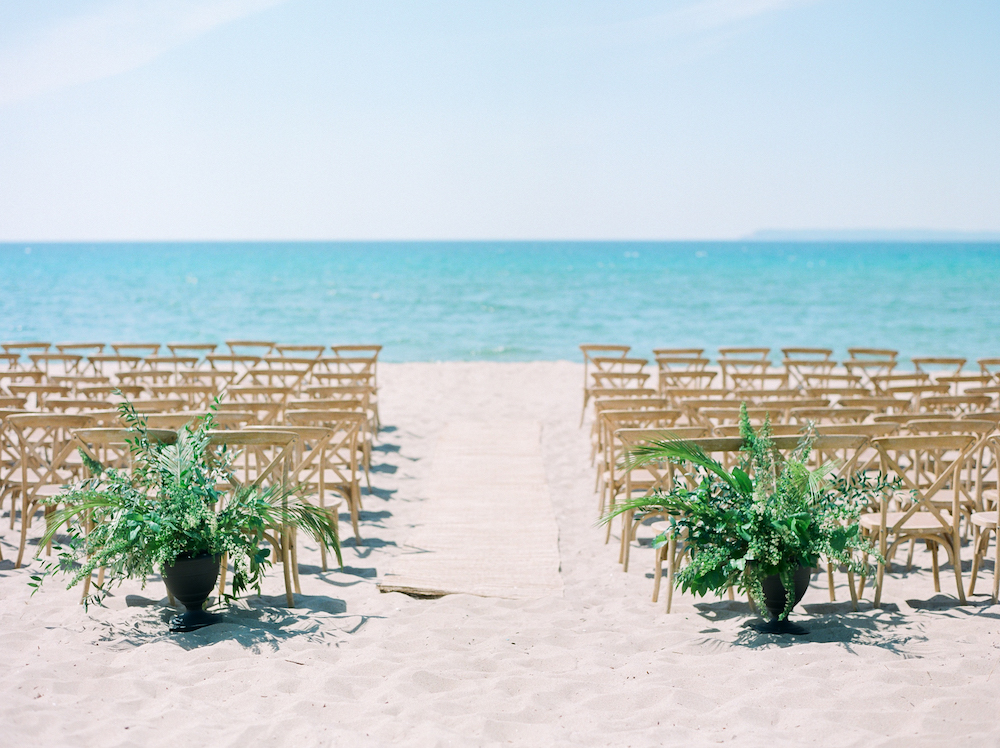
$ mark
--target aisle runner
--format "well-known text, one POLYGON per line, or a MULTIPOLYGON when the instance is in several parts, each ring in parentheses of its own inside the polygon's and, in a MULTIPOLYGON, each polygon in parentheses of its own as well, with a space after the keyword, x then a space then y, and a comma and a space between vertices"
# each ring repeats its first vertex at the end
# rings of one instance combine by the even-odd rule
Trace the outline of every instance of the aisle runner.
POLYGON ((533 421, 504 421, 488 423, 460 422, 447 424, 440 435, 431 468, 427 495, 416 527, 404 541, 405 545, 418 550, 394 558, 378 587, 384 592, 399 591, 421 595, 461 593, 508 598, 533 598, 562 593, 563 586, 559 571, 558 530, 550 500, 541 454, 541 424, 533 421))

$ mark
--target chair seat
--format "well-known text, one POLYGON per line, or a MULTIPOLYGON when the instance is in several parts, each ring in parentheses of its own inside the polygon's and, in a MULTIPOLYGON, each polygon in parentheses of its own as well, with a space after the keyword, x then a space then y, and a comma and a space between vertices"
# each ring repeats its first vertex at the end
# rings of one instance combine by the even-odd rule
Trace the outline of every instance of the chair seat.
POLYGON ((978 512, 973 514, 971 518, 972 523, 980 527, 993 529, 997 527, 997 511, 992 511, 990 512, 978 512))
MULTIPOLYGON (((903 533, 911 532, 934 533, 947 533, 951 531, 951 526, 944 526, 932 512, 916 512, 907 519, 901 529, 903 533)), ((863 528, 876 531, 880 526, 880 515, 876 513, 862 514, 859 521, 863 528)), ((886 526, 891 529, 905 514, 905 512, 888 512, 886 518, 886 526)), ((950 512, 941 511, 941 515, 945 522, 951 522, 950 512)))

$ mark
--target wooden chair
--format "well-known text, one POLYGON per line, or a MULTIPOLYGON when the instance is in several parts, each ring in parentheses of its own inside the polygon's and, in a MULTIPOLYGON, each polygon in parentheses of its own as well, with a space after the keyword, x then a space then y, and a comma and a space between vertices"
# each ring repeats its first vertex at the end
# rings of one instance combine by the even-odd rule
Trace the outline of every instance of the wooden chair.
POLYGON ((207 410, 218 393, 215 387, 211 385, 186 384, 182 385, 170 384, 150 385, 149 390, 153 399, 179 399, 183 401, 185 409, 192 410, 207 410))
MULTIPOLYGON (((974 556, 971 571, 968 595, 973 596, 979 568, 987 552, 991 534, 994 538, 994 567, 991 600, 992 604, 997 604, 1000 591, 1000 537, 997 533, 998 529, 998 512, 1000 504, 994 495, 988 505, 981 504, 971 518, 971 523, 977 531, 974 537, 973 546, 974 556)), ((994 458, 993 465, 1000 465, 1000 436, 989 437, 988 444, 994 458)))
MULTIPOLYGON (((754 386, 750 377, 758 377, 767 374, 770 363, 767 357, 769 353, 769 348, 729 348, 719 348, 719 356, 717 360, 721 373, 721 387, 735 389, 742 387, 749 389, 762 389, 762 387, 754 386)), ((779 378, 787 384, 786 376, 783 371, 779 378)))
POLYGON ((234 405, 240 406, 240 410, 253 411, 257 405, 266 404, 278 407, 268 419, 260 422, 265 425, 272 425, 281 421, 283 412, 288 401, 292 395, 292 388, 281 386, 270 386, 249 385, 245 386, 231 386, 225 391, 227 396, 234 405))
POLYGON ((591 384, 592 380, 590 374, 597 368, 593 361, 594 356, 606 358, 612 357, 625 358, 630 350, 631 346, 592 344, 581 344, 580 348, 583 356, 583 378, 583 404, 581 414, 580 425, 582 426, 584 419, 587 405, 591 397, 591 384))
MULTIPOLYGON (((626 469, 623 463, 618 469, 621 470, 624 481, 624 495, 626 500, 652 495, 658 490, 668 491, 673 488, 674 474, 674 466, 668 462, 650 464, 641 468, 626 469)), ((638 447, 654 441, 666 441, 678 439, 700 439, 707 436, 708 430, 704 428, 687 426, 667 429, 657 428, 624 428, 617 431, 614 437, 621 443, 622 457, 638 447)), ((630 511, 622 514, 622 529, 620 541, 619 561, 623 566, 623 571, 628 572, 631 542, 635 539, 640 522, 636 521, 634 512, 630 511)), ((657 602, 659 589, 659 578, 657 574, 654 585, 653 602, 657 602)))
POLYGON ((594 401, 595 416, 591 431, 591 465, 595 465, 595 460, 598 454, 603 454, 604 444, 604 432, 600 427, 602 423, 599 415, 604 411, 627 410, 668 410, 672 409, 670 400, 666 398, 607 398, 594 401))
POLYGON ((142 357, 131 355, 120 355, 98 354, 88 356, 87 359, 89 366, 89 370, 98 375, 110 376, 120 374, 121 372, 135 370, 142 362, 142 357))
POLYGON ((790 417, 800 424, 811 422, 819 424, 856 424, 864 421, 875 412, 865 408, 822 407, 816 408, 809 407, 803 408, 795 407, 790 410, 790 417))
POLYGON ((76 353, 85 356, 102 354, 105 348, 105 344, 96 342, 80 342, 78 343, 60 343, 55 345, 56 350, 61 353, 76 353))
POLYGON ((942 412, 955 414, 972 413, 985 410, 990 405, 992 398, 986 395, 934 395, 923 398, 920 404, 921 412, 942 412))
POLYGON ((718 373, 713 371, 705 371, 710 359, 699 356, 685 355, 669 355, 654 352, 658 375, 658 388, 661 392, 667 388, 677 387, 710 386, 711 381, 718 373))
POLYGON ((806 386, 805 376, 821 376, 831 374, 837 364, 831 358, 833 351, 827 348, 797 347, 782 348, 783 360, 782 364, 785 369, 787 381, 801 387, 806 386))
MULTIPOLYGON (((122 427, 99 427, 91 428, 75 429, 72 433, 75 447, 103 466, 121 469, 130 469, 133 463, 129 441, 135 439, 136 431, 122 427)), ((151 443, 168 444, 175 443, 177 435, 174 431, 154 429, 148 429, 146 435, 151 443)), ((81 604, 87 599, 92 578, 88 577, 84 581, 81 597, 81 604)), ((102 566, 98 571, 98 585, 103 584, 105 570, 102 566)), ((84 526, 87 531, 92 529, 91 519, 87 516, 84 520, 84 526)), ((93 477, 85 467, 83 471, 86 477, 93 477)))
MULTIPOLYGON (((176 431, 197 418, 204 416, 207 411, 195 412, 186 411, 173 413, 151 413, 144 416, 148 429, 167 429, 176 431)), ((256 420, 252 413, 235 411, 219 411, 214 414, 214 421, 222 429, 241 429, 248 425, 254 425, 256 420)))
POLYGON ((843 362, 844 367, 851 373, 855 371, 863 372, 865 376, 869 378, 874 375, 891 373, 897 364, 898 351, 893 349, 881 348, 849 347, 847 350, 850 357, 843 362))
MULTIPOLYGON (((289 478, 293 457, 294 447, 299 437, 291 431, 268 429, 246 429, 242 430, 212 430, 208 432, 211 438, 209 450, 219 460, 219 449, 236 449, 238 455, 229 478, 232 489, 277 487, 283 489, 291 484, 289 478)), ((276 557, 282 563, 287 603, 288 607, 294 607, 293 591, 300 594, 295 549, 295 534, 288 526, 267 528, 265 535, 274 548, 276 557)), ((226 581, 225 558, 220 573, 219 589, 221 595, 226 581)))
POLYGON ((52 397, 68 397, 71 392, 70 388, 65 386, 49 384, 10 384, 7 389, 14 397, 23 397, 28 404, 29 409, 40 410, 45 408, 46 399, 52 397))
MULTIPOLYGON (((298 434, 305 443, 296 452, 296 480, 317 492, 320 506, 325 506, 325 493, 329 490, 341 495, 347 503, 356 543, 362 545, 359 527, 359 513, 362 508, 360 481, 359 441, 363 419, 360 414, 340 411, 290 411, 288 415, 289 429, 298 434)), ((323 571, 327 570, 325 550, 322 554, 323 571)))
MULTIPOLYGON (((601 410, 599 429, 603 433, 601 440, 604 447, 597 465, 597 489, 600 497, 598 511, 599 516, 603 516, 606 505, 609 511, 614 509, 617 495, 624 489, 624 473, 619 464, 624 457, 623 446, 616 434, 620 429, 634 428, 669 430, 681 415, 680 411, 672 409, 660 410, 628 409, 624 410, 601 410)), ((610 523, 606 533, 606 543, 610 537, 610 523)))
POLYGON ((857 408, 867 409, 875 413, 901 413, 909 411, 910 401, 892 397, 852 397, 840 399, 838 406, 844 409, 857 408))
POLYGON ((287 344, 277 344, 274 349, 279 356, 291 355, 293 357, 309 357, 313 359, 317 359, 321 357, 326 347, 325 345, 309 345, 287 344))
POLYGON ((988 357, 978 359, 977 362, 980 368, 980 372, 984 375, 993 377, 994 382, 1000 383, 1000 357, 988 357))
POLYGON ((171 371, 174 375, 181 369, 189 369, 197 365, 199 361, 198 356, 162 355, 154 355, 145 357, 141 365, 152 369, 167 370, 171 371))
POLYGON ((171 354, 175 356, 184 355, 185 353, 189 355, 193 354, 199 359, 214 352, 217 348, 217 344, 211 343, 168 343, 167 347, 171 354))
POLYGON ((261 357, 259 356, 243 354, 213 354, 206 355, 205 360, 212 371, 216 371, 230 373, 240 376, 249 368, 258 362, 261 357))
MULTIPOLYGON (((937 548, 944 547, 953 566, 960 604, 966 603, 961 573, 960 530, 962 473, 976 439, 966 435, 919 435, 876 438, 873 443, 879 453, 881 472, 890 478, 900 478, 903 490, 892 495, 887 491, 881 495, 878 510, 861 515, 860 522, 863 533, 877 541, 880 554, 889 563, 899 545, 905 542, 923 540, 931 548, 935 591, 940 592, 937 548), (946 491, 951 493, 950 510, 940 510, 937 495, 946 491)), ((874 607, 880 607, 885 569, 885 564, 879 561, 875 587, 874 607)), ((865 580, 862 576, 858 595, 863 592, 865 580)))
POLYGON ((225 342, 231 353, 236 356, 245 355, 251 355, 259 357, 272 353, 276 344, 272 341, 246 340, 227 340, 225 342))
POLYGON ((33 368, 43 372, 47 377, 57 374, 75 374, 79 372, 79 368, 84 357, 78 354, 60 353, 34 353, 29 355, 33 368))
POLYGON ((110 346, 115 353, 120 356, 133 356, 141 358, 145 358, 149 356, 157 356, 162 345, 158 343, 140 342, 125 342, 123 343, 112 343, 110 346))
MULTIPOLYGON (((7 432, 17 438, 19 474, 8 475, 7 481, 20 496, 21 510, 21 528, 19 548, 15 568, 21 567, 32 517, 44 499, 58 495, 65 484, 79 475, 82 465, 70 458, 77 457, 72 431, 93 424, 90 416, 78 415, 28 413, 11 415, 6 418, 7 432)), ((46 516, 52 512, 46 507, 46 516)), ((12 509, 12 528, 14 514, 12 509)))

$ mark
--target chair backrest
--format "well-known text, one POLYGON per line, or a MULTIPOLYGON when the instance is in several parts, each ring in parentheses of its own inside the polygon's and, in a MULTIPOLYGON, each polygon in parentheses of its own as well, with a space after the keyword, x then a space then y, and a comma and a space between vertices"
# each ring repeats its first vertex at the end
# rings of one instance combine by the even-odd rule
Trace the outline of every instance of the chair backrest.
POLYGON ((791 417, 800 423, 814 422, 818 424, 837 424, 860 423, 873 414, 874 410, 863 408, 820 407, 822 408, 793 408, 790 412, 791 417))
POLYGON ((54 346, 61 353, 77 353, 84 356, 95 354, 99 354, 103 352, 106 344, 97 342, 80 342, 78 343, 59 343, 54 346))
MULTIPOLYGON (((105 467, 124 469, 131 467, 132 463, 131 445, 139 434, 133 429, 118 427, 76 428, 72 433, 75 445, 91 458, 105 467)), ((150 428, 146 432, 147 439, 153 444, 172 444, 176 442, 177 436, 176 431, 150 428)))
POLYGON ((623 345, 583 344, 579 346, 583 355, 584 371, 583 369, 584 385, 585 390, 591 386, 591 379, 589 375, 594 367, 593 360, 594 357, 614 357, 625 358, 632 347, 623 345))
POLYGON ((291 431, 272 429, 244 429, 240 430, 212 430, 208 432, 210 439, 209 450, 218 457, 220 449, 234 449, 238 452, 229 481, 235 489, 246 487, 262 487, 270 485, 288 485, 294 447, 299 437, 291 431))
POLYGON ((250 340, 226 340, 225 342, 231 353, 236 356, 254 355, 259 357, 271 353, 274 349, 276 342, 272 341, 250 340))
POLYGON ((123 343, 111 343, 111 348, 119 355, 124 355, 137 356, 141 358, 158 355, 162 344, 150 342, 125 342, 123 343))
POLYGON ((217 344, 211 343, 168 343, 167 346, 172 355, 195 354, 199 359, 206 355, 213 353, 217 349, 217 344))
POLYGON ((875 438, 872 443, 879 452, 882 473, 891 479, 896 478, 902 480, 902 487, 896 498, 909 504, 888 528, 897 533, 912 515, 918 511, 931 513, 944 529, 957 531, 959 520, 959 504, 963 485, 968 486, 972 481, 962 479, 961 473, 976 442, 974 435, 918 435, 875 438), (950 487, 953 501, 951 516, 944 516, 934 502, 935 495, 950 487))
POLYGON ((94 422, 89 416, 78 414, 23 413, 6 416, 8 438, 12 435, 17 439, 19 471, 25 498, 33 502, 42 487, 48 485, 62 485, 70 479, 71 468, 66 464, 69 457, 75 454, 74 429, 85 428, 94 422))
POLYGON ((961 357, 916 356, 910 358, 916 371, 928 372, 935 370, 944 369, 945 373, 959 374, 968 359, 961 357))
POLYGON ((990 405, 992 398, 987 395, 933 395, 921 399, 920 408, 921 412, 949 412, 954 414, 965 413, 972 413, 984 410, 990 405))

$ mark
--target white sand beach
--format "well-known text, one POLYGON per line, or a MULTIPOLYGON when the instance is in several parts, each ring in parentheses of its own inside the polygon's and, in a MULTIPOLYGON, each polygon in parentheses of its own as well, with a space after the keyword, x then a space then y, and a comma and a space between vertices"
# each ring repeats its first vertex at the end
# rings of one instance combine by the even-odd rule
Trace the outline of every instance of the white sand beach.
POLYGON ((934 593, 928 554, 917 552, 914 572, 887 577, 882 610, 872 610, 870 586, 859 613, 852 613, 844 577, 839 575, 838 603, 829 604, 825 578, 816 579, 793 617, 812 632, 800 640, 759 634, 745 625, 753 619, 746 603, 675 595, 673 613, 651 600, 653 551, 634 547, 629 573, 621 572, 615 538, 607 546, 596 521, 588 427, 579 428, 582 365, 566 362, 504 363, 382 364, 379 370, 383 430, 374 456, 373 496, 364 496, 361 548, 345 540, 343 571, 320 572, 318 550, 307 544, 301 556, 303 593, 292 610, 284 608, 281 570, 272 570, 262 599, 251 598, 226 612, 226 622, 189 634, 168 634, 165 590, 159 578, 121 588, 100 607, 82 610, 77 589, 66 591, 58 577, 30 597, 30 569, 13 569, 17 543, 4 514, 0 575, 0 746, 241 746, 386 745, 433 746, 520 745, 650 746, 684 744, 883 746, 1000 744, 1000 607, 988 605, 990 565, 969 606, 957 607, 950 567, 942 575, 942 594, 934 593), (542 460, 558 531, 561 590, 526 600, 460 594, 425 600, 377 590, 386 567, 414 549, 405 545, 422 515, 437 435, 449 422, 540 421, 542 460))

